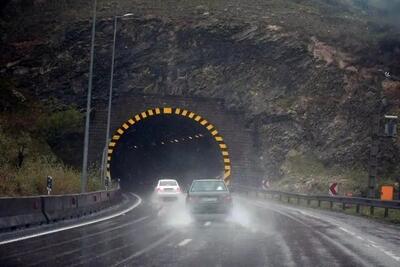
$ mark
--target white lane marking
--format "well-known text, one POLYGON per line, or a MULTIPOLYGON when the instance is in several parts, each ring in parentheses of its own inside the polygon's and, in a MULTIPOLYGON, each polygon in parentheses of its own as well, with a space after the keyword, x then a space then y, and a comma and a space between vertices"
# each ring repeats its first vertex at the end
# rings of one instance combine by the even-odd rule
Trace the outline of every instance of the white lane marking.
POLYGON ((397 261, 400 262, 400 257, 389 251, 387 251, 383 250, 383 254, 384 253, 390 257, 391 257, 397 261))
POLYGON ((17 238, 0 241, 0 245, 2 245, 20 241, 42 236, 59 232, 76 228, 108 220, 122 215, 132 210, 137 207, 142 203, 142 199, 137 195, 133 193, 130 193, 133 195, 139 200, 134 204, 128 208, 120 212, 101 218, 82 223, 64 227, 59 228, 52 230, 46 231, 17 238))
POLYGON ((179 243, 178 246, 181 247, 182 247, 186 245, 192 241, 192 239, 185 239, 179 243))
POLYGON ((360 240, 363 241, 365 241, 365 239, 358 235, 355 236, 355 237, 360 240))
MULTIPOLYGON (((84 239, 110 232, 138 223, 150 217, 148 216, 144 216, 128 223, 118 225, 118 226, 105 229, 105 230, 100 231, 80 237, 67 240, 56 244, 52 244, 45 246, 39 247, 33 250, 30 250, 29 253, 31 253, 46 249, 50 247, 57 247, 65 244, 84 239)), ((6 259, 8 258, 12 258, 20 255, 24 255, 27 251, 19 251, 21 252, 15 254, 7 255, 6 259)))
POLYGON ((341 227, 338 228, 345 232, 352 235, 356 235, 354 233, 350 231, 345 228, 341 227))
POLYGON ((398 261, 400 261, 400 257, 393 253, 393 252, 385 250, 383 247, 377 245, 377 243, 373 241, 368 239, 366 240, 360 236, 350 231, 345 228, 341 227, 338 228, 341 229, 341 230, 353 236, 362 241, 368 241, 366 242, 370 244, 366 244, 366 246, 373 247, 379 250, 383 253, 395 260, 398 261))
POLYGON ((204 223, 204 226, 208 226, 212 223, 209 221, 208 221, 204 223))
POLYGON ((160 239, 153 243, 143 249, 138 251, 132 255, 119 262, 118 262, 112 266, 118 266, 123 264, 130 260, 139 256, 155 248, 165 242, 176 233, 173 231, 168 234, 164 236, 160 239))
POLYGON ((288 213, 279 210, 275 208, 267 207, 263 205, 258 204, 250 202, 247 202, 257 207, 264 209, 272 210, 273 211, 289 218, 303 225, 308 228, 311 228, 315 232, 319 234, 322 238, 334 245, 348 255, 349 255, 358 260, 363 265, 368 266, 367 262, 362 258, 360 257, 348 248, 340 243, 341 242, 337 241, 330 237, 326 234, 320 231, 313 229, 313 228, 312 226, 288 213))
MULTIPOLYGON (((368 239, 367 240, 369 243, 368 245, 373 247, 377 249, 383 253, 390 257, 396 261, 400 262, 400 256, 397 255, 390 251, 385 250, 383 247, 379 246, 374 242, 368 239)), ((336 225, 339 229, 363 241, 365 241, 365 239, 358 235, 357 235, 349 230, 338 225, 336 225)), ((260 201, 256 201, 257 204, 250 202, 249 203, 264 209, 267 207, 264 207, 264 203, 260 201), (259 206, 262 205, 263 205, 263 206, 259 206)), ((270 209, 287 216, 290 217, 291 217, 284 213, 272 208, 268 208, 270 209)), ((300 211, 303 215, 307 215, 318 218, 317 216, 313 216, 304 212, 300 211)), ((288 209, 293 210, 292 208, 288 208, 288 209)))

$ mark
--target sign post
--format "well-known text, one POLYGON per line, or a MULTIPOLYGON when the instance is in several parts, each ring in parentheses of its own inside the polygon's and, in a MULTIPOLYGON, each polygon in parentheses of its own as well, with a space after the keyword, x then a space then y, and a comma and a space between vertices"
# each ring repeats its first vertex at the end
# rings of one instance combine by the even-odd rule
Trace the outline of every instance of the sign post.
POLYGON ((104 181, 105 183, 105 188, 107 192, 109 185, 109 178, 107 177, 106 176, 104 181))
POLYGON ((51 176, 47 176, 47 191, 48 195, 50 195, 52 190, 53 184, 53 178, 51 176))

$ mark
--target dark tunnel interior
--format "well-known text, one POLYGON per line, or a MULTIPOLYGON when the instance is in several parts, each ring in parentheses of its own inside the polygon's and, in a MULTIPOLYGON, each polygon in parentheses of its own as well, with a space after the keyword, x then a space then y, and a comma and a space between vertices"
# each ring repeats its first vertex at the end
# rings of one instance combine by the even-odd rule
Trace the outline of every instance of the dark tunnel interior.
POLYGON ((223 175, 223 159, 218 145, 209 131, 203 126, 197 122, 189 118, 177 115, 160 115, 147 118, 130 127, 122 136, 114 150, 110 165, 110 170, 112 179, 120 179, 121 186, 122 190, 140 192, 148 192, 154 189, 158 179, 176 179, 183 189, 187 189, 193 179, 200 179, 215 178, 223 175))

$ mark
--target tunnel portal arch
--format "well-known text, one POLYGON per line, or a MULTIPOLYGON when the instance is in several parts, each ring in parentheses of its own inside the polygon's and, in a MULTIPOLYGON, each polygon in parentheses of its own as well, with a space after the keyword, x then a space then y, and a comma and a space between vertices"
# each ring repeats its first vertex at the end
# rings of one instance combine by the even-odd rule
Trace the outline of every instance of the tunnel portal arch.
POLYGON ((229 184, 231 175, 231 161, 229 155, 228 148, 221 135, 213 124, 198 114, 187 109, 182 108, 162 107, 156 107, 158 108, 149 109, 145 111, 139 113, 130 118, 121 125, 114 133, 111 140, 108 145, 107 162, 107 178, 111 180, 111 175, 110 168, 113 152, 116 148, 120 139, 129 128, 142 121, 149 117, 161 115, 176 115, 185 117, 189 119, 193 120, 203 126, 211 135, 217 143, 219 148, 222 155, 224 166, 224 174, 223 178, 226 183, 229 184))

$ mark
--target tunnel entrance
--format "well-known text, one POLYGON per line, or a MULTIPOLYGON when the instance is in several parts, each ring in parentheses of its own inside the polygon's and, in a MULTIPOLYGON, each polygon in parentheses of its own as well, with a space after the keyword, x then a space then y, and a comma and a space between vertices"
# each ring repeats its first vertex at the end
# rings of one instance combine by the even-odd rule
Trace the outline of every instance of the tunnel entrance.
POLYGON ((118 129, 109 147, 108 167, 110 176, 114 179, 120 179, 122 189, 132 191, 148 191, 154 189, 158 179, 175 179, 186 189, 193 179, 223 178, 226 180, 230 173, 230 162, 226 146, 212 124, 192 112, 184 112, 179 109, 168 109, 164 108, 140 114, 129 120, 118 129))

